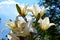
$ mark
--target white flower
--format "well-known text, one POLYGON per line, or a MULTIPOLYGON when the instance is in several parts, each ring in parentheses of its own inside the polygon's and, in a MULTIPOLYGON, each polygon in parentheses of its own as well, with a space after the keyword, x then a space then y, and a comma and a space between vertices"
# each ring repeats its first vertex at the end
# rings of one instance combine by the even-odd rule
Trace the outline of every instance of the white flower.
POLYGON ((4 24, 8 25, 9 29, 11 29, 13 34, 15 34, 17 36, 24 36, 24 37, 30 34, 29 29, 30 28, 26 26, 28 25, 24 22, 16 21, 14 22, 7 22, 4 24))
POLYGON ((19 14, 23 17, 25 17, 25 16, 27 13, 26 8, 27 10, 28 5, 22 6, 21 4, 20 7, 17 3, 16 6, 16 7, 19 14))
POLYGON ((37 4, 33 5, 32 7, 27 7, 27 10, 33 13, 33 15, 37 18, 38 15, 40 15, 40 17, 44 15, 45 11, 49 9, 49 7, 45 8, 44 7, 42 8, 39 7, 39 5, 35 5, 37 4))
POLYGON ((41 17, 39 21, 38 21, 40 24, 40 26, 42 30, 46 30, 52 26, 52 25, 56 25, 54 23, 50 23, 49 19, 50 18, 46 17, 42 20, 41 17))

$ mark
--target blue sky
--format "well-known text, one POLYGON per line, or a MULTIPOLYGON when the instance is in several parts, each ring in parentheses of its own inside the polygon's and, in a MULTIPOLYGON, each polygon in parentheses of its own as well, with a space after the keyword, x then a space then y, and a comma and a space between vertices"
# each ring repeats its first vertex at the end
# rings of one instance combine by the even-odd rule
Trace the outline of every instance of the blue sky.
MULTIPOLYGON (((2 23, 5 22, 6 22, 10 19, 14 20, 15 18, 18 14, 17 10, 16 9, 15 3, 16 4, 17 3, 22 4, 26 5, 24 4, 29 4, 30 6, 34 4, 36 4, 40 1, 36 0, 0 0, 0 16, 1 20, 0 25, 0 31, 5 28, 8 28, 2 23)), ((0 35, 0 39, 3 38, 5 38, 5 34, 6 36, 8 34, 10 30, 8 30, 10 29, 6 30, 1 34, 0 35)))

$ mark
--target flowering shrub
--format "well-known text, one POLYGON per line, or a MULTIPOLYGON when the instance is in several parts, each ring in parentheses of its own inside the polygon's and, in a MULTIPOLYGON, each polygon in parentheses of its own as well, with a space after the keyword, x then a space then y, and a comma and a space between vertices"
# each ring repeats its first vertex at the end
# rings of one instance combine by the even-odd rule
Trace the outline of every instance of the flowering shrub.
POLYGON ((54 23, 50 23, 49 17, 44 17, 44 19, 42 19, 42 16, 45 14, 46 10, 49 10, 49 7, 45 8, 43 8, 45 7, 41 8, 37 5, 36 4, 30 7, 27 5, 24 6, 16 4, 16 7, 19 14, 16 18, 16 20, 7 22, 5 22, 5 26, 6 24, 11 31, 7 36, 9 40, 37 40, 37 38, 40 34, 42 38, 40 39, 43 39, 44 32, 50 28, 51 26, 56 25, 54 23), (33 14, 31 19, 27 20, 27 18, 25 16, 29 13, 27 12, 31 12, 33 14), (18 17, 22 17, 23 20, 22 21, 18 19, 20 18, 18 17), (32 18, 35 17, 35 19, 32 18), (33 21, 34 20, 36 21, 33 21))

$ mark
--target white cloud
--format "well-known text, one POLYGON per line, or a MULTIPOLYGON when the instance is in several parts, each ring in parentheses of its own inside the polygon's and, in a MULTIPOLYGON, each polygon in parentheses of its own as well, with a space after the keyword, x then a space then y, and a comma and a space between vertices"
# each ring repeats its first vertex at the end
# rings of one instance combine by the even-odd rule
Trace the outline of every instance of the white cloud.
POLYGON ((20 3, 13 1, 15 0, 7 0, 9 1, 4 1, 0 2, 0 5, 5 4, 17 4, 15 3, 19 4, 20 3))
POLYGON ((10 1, 15 1, 13 0, 7 0, 10 1))
POLYGON ((7 9, 11 4, 15 5, 13 4, 19 4, 19 3, 13 0, 7 0, 0 2, 0 8, 4 7, 3 6, 3 5, 7 5, 7 9))

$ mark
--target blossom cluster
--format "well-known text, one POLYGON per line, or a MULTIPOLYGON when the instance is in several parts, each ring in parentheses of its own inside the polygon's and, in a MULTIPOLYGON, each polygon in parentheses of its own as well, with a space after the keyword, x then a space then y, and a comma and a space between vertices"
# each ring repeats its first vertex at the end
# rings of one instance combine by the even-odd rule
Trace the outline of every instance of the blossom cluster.
POLYGON ((19 14, 16 18, 16 20, 14 22, 10 21, 9 22, 5 22, 5 26, 6 24, 11 31, 7 36, 9 40, 20 40, 19 37, 20 36, 24 37, 32 35, 30 33, 30 32, 37 33, 37 29, 36 29, 32 26, 33 22, 33 21, 32 17, 31 20, 26 20, 28 19, 24 17, 29 13, 27 12, 31 12, 36 19, 35 26, 37 21, 40 25, 41 30, 45 31, 45 30, 49 29, 52 25, 56 25, 54 23, 50 23, 50 21, 48 17, 43 18, 45 19, 40 18, 45 14, 46 10, 49 10, 49 7, 45 8, 44 7, 42 8, 38 7, 40 6, 35 4, 34 5, 30 7, 27 5, 24 6, 16 4, 16 7, 19 14), (18 17, 21 17, 25 20, 22 21, 18 20, 18 17))

